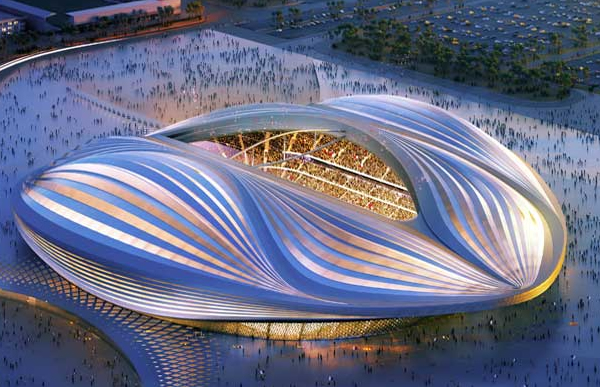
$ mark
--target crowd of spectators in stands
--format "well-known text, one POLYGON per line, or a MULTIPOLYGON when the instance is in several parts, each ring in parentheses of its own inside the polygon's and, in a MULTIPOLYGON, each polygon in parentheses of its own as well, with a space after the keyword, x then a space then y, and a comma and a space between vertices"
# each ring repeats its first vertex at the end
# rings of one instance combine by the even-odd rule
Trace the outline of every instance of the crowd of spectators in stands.
POLYGON ((373 153, 344 138, 343 132, 336 133, 313 131, 292 131, 287 133, 276 131, 242 133, 220 137, 212 140, 220 144, 237 150, 231 158, 252 166, 259 166, 265 171, 303 186, 328 195, 343 201, 369 210, 395 220, 404 220, 412 218, 416 215, 414 204, 402 181, 395 172, 373 153))

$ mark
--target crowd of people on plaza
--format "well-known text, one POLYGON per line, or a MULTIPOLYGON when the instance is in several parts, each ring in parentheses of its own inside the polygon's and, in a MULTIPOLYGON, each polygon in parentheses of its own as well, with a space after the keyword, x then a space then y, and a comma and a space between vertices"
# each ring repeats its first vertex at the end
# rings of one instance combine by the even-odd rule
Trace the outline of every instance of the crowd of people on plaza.
POLYGON ((129 387, 139 386, 136 376, 127 362, 104 342, 88 327, 20 301, 0 297, 1 302, 0 317, 2 324, 0 328, 0 356, 3 360, 0 364, 0 385, 4 387, 25 386, 47 387, 56 386, 96 386, 129 387))

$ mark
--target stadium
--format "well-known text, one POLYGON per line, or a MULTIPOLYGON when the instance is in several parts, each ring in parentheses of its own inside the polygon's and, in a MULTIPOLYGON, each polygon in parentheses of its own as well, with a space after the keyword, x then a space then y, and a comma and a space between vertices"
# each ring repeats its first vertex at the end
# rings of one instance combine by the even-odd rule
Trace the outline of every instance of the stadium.
POLYGON ((374 334, 406 324, 416 317, 480 310, 527 301, 545 291, 559 274, 566 248, 566 226, 559 204, 543 180, 521 159, 473 125, 441 109, 409 99, 391 96, 357 96, 332 99, 314 105, 265 104, 234 107, 189 119, 141 138, 119 137, 101 139, 76 150, 26 179, 14 200, 13 211, 21 235, 38 256, 70 282, 103 299, 138 312, 217 331, 276 339, 334 338, 374 334))

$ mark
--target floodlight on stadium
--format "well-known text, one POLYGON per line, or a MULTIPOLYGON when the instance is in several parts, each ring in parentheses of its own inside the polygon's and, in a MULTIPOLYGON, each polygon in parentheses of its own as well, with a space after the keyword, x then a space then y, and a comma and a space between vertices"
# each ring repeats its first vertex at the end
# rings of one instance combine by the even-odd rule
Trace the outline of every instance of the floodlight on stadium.
POLYGON ((76 150, 25 180, 14 200, 14 215, 21 234, 30 247, 60 275, 92 294, 132 310, 214 330, 272 338, 329 338, 376 333, 402 324, 414 317, 487 309, 522 302, 543 293, 557 277, 565 255, 566 229, 561 207, 546 184, 528 164, 472 124, 432 105, 394 96, 355 96, 332 99, 314 105, 266 104, 229 108, 189 119, 142 138, 114 137, 96 141, 76 150))

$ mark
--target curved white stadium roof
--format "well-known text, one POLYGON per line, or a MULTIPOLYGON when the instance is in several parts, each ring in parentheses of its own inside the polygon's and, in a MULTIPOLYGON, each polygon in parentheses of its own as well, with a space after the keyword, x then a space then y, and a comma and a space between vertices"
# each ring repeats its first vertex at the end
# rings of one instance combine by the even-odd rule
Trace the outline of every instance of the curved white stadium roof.
POLYGON ((111 302, 141 312, 178 319, 258 321, 305 320, 345 320, 415 316, 481 309, 524 301, 545 291, 556 277, 563 261, 566 239, 565 222, 558 203, 544 182, 526 163, 475 126, 440 109, 408 99, 389 96, 357 96, 334 99, 310 106, 270 104, 230 108, 184 121, 143 138, 110 138, 87 145, 26 180, 13 208, 22 235, 39 256, 65 278, 88 291, 111 302), (300 129, 328 129, 344 132, 345 137, 379 156, 403 178, 416 204, 418 216, 409 222, 396 222, 185 143, 224 135, 265 130, 288 131, 300 129))

